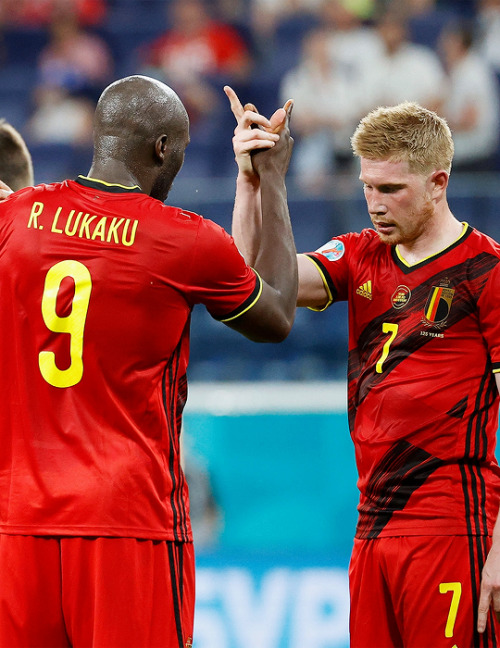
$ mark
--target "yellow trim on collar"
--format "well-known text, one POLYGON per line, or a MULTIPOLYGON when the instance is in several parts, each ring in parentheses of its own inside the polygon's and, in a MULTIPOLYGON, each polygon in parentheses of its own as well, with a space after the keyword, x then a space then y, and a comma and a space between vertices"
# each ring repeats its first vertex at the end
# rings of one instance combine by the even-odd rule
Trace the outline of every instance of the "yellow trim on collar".
POLYGON ((469 226, 467 222, 462 222, 463 228, 461 233, 456 240, 441 250, 418 261, 418 262, 411 264, 404 259, 400 253, 397 244, 395 247, 395 251, 399 259, 405 266, 410 268, 421 263, 426 261, 445 252, 448 248, 456 244, 465 234, 469 226))
POLYGON ((121 184, 115 183, 109 183, 105 181, 98 179, 93 178, 86 176, 80 175, 77 177, 80 177, 89 181, 103 184, 103 185, 111 187, 114 186, 119 187, 125 189, 141 189, 140 185, 126 186, 121 184))

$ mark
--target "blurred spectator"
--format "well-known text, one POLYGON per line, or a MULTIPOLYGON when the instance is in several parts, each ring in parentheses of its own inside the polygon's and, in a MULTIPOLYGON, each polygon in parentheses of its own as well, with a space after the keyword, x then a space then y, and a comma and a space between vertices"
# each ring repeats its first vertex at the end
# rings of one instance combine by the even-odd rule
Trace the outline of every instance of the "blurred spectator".
POLYGON ((37 62, 37 84, 33 94, 33 113, 27 124, 27 134, 32 141, 38 143, 64 143, 82 145, 89 145, 92 141, 92 122, 95 103, 102 90, 111 79, 113 71, 113 59, 104 40, 96 35, 88 32, 79 25, 77 13, 70 7, 59 5, 50 26, 50 39, 48 45, 41 52, 37 62))
POLYGON ((373 108, 379 105, 394 105, 404 101, 415 101, 432 110, 439 110, 443 98, 444 70, 436 52, 427 47, 410 42, 408 35, 408 24, 403 8, 396 4, 384 12, 377 22, 377 29, 385 47, 382 56, 373 61, 366 87, 368 100, 373 108))
POLYGON ((72 10, 76 15, 78 22, 83 25, 98 25, 102 23, 107 13, 107 0, 2 0, 2 14, 7 23, 33 27, 40 27, 50 25, 56 14, 62 11, 72 10))
POLYGON ((76 11, 66 9, 56 12, 50 26, 50 39, 48 44, 41 52, 37 63, 38 81, 39 88, 59 88, 65 91, 70 95, 86 95, 96 101, 105 86, 111 81, 113 72, 113 61, 111 53, 103 39, 79 26, 76 11))
POLYGON ((446 118, 453 133, 455 152, 453 164, 454 169, 465 171, 486 171, 494 169, 500 128, 499 113, 499 88, 497 79, 491 67, 473 48, 474 29, 470 23, 460 22, 449 26, 443 33, 440 44, 448 76, 448 82, 441 114, 446 118))
POLYGON ((320 15, 321 24, 330 32, 329 46, 331 55, 335 61, 344 68, 344 72, 352 77, 358 83, 363 83, 371 65, 383 54, 383 42, 379 35, 373 27, 363 20, 373 14, 373 5, 366 5, 363 13, 353 0, 322 0, 320 15))
POLYGON ((142 49, 141 57, 148 74, 159 78, 175 88, 187 109, 193 124, 219 110, 223 96, 219 89, 225 83, 238 85, 248 79, 251 67, 251 56, 247 45, 237 30, 228 24, 212 19, 207 6, 203 0, 174 0, 167 4, 169 30, 142 49))
POLYGON ((477 14, 479 26, 479 49, 484 59, 489 62, 494 69, 497 75, 500 75, 500 0, 479 0, 478 12, 477 14))
POLYGON ((318 14, 322 0, 251 0, 250 11, 250 19, 252 31, 254 32, 256 40, 261 46, 267 42, 272 42, 277 29, 280 24, 290 21, 294 23, 304 19, 309 16, 318 14))
POLYGON ((250 9, 248 0, 212 0, 212 5, 218 17, 223 20, 233 24, 249 26, 249 15, 250 9))
POLYGON ((330 33, 323 28, 311 32, 304 40, 302 58, 298 67, 292 70, 284 77, 281 88, 281 97, 283 102, 288 98, 294 98, 294 133, 296 141, 292 163, 292 172, 296 175, 298 183, 308 192, 318 192, 325 188, 331 174, 350 167, 353 159, 350 149, 350 137, 357 122, 363 112, 363 86, 350 74, 348 69, 335 61, 330 54, 330 33))
POLYGON ((93 115, 95 106, 92 101, 85 97, 70 96, 64 89, 56 86, 43 86, 35 90, 35 99, 36 105, 33 113, 26 125, 25 129, 28 139, 34 143, 72 144, 84 146, 92 144, 92 133, 93 115))

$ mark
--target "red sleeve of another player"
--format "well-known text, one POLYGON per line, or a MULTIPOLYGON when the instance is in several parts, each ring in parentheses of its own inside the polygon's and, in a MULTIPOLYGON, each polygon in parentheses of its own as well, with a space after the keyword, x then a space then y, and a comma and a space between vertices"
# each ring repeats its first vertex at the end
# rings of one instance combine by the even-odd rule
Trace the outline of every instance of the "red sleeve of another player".
POLYGON ((190 284, 188 293, 193 303, 203 303, 215 319, 226 321, 235 317, 249 309, 259 298, 261 291, 261 281, 256 272, 246 264, 230 235, 212 221, 201 219, 192 258, 190 284))
POLYGON ((500 293, 500 261, 491 272, 478 301, 481 329, 487 344, 488 349, 495 373, 500 372, 500 301, 499 297, 500 293))

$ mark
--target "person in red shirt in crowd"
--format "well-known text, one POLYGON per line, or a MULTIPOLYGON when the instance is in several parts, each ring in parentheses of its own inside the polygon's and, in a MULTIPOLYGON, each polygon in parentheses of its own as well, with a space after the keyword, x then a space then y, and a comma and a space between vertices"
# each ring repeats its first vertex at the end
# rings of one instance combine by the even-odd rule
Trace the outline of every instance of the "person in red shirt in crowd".
POLYGON ((147 69, 147 73, 157 77, 175 87, 187 110, 192 124, 214 113, 220 106, 219 92, 214 83, 223 77, 225 83, 236 86, 248 78, 251 66, 251 56, 246 43, 237 30, 229 24, 213 19, 204 0, 173 0, 167 8, 169 29, 141 50, 140 57, 147 69))
POLYGON ((45 27, 51 23, 55 13, 61 10, 66 10, 69 6, 75 11, 80 24, 87 26, 94 26, 102 23, 107 13, 107 0, 4 0, 4 6, 3 15, 7 23, 21 25, 29 27, 45 27))

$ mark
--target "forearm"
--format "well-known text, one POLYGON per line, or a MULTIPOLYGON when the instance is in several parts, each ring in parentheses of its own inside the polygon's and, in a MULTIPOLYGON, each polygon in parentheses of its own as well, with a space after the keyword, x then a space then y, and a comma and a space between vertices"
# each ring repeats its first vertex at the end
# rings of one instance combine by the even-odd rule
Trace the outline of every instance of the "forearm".
POLYGON ((264 174, 261 180, 260 190, 262 215, 260 243, 254 267, 263 279, 277 292, 283 311, 287 317, 293 317, 295 310, 298 286, 298 278, 296 252, 288 208, 286 187, 284 178, 278 174, 264 174))
POLYGON ((239 172, 236 183, 236 193, 233 212, 232 227, 232 235, 239 250, 249 265, 254 266, 258 253, 260 244, 262 224, 260 185, 260 179, 256 174, 252 177, 239 172))

